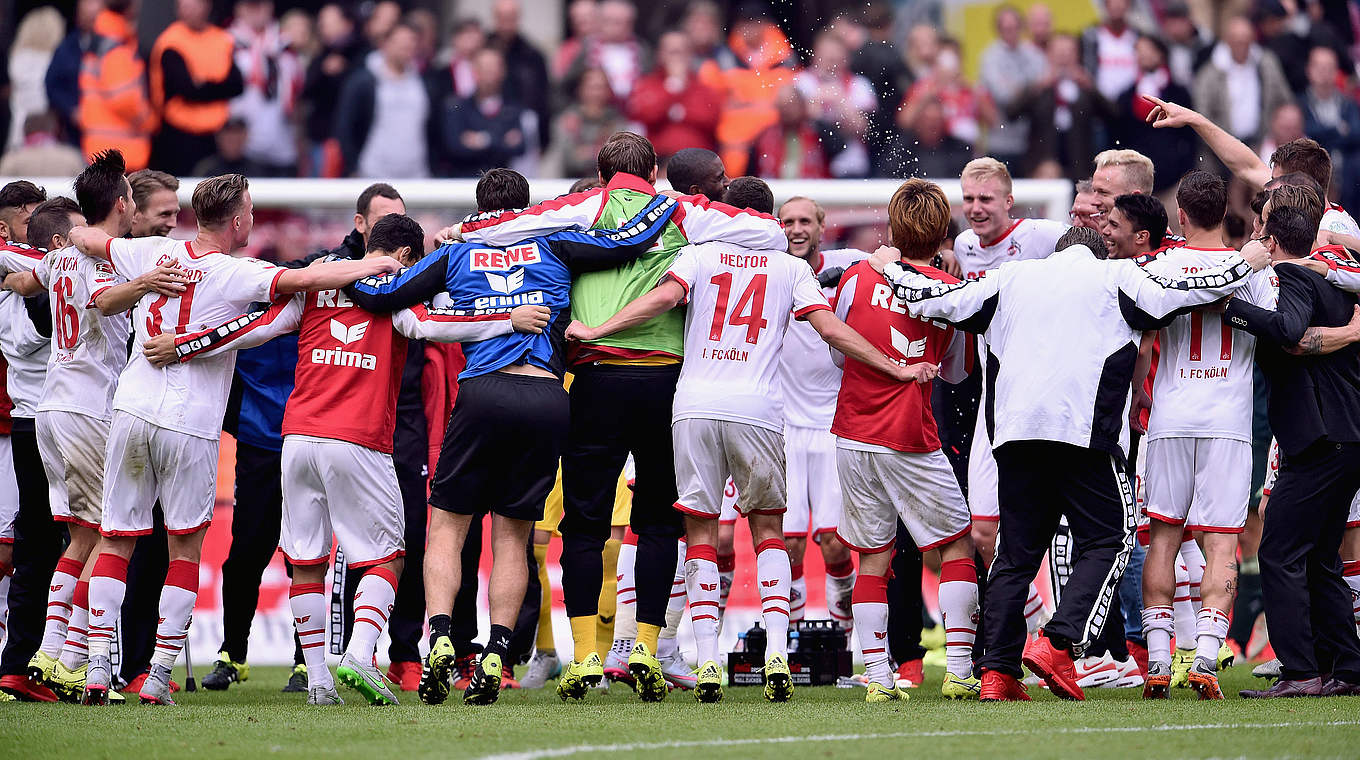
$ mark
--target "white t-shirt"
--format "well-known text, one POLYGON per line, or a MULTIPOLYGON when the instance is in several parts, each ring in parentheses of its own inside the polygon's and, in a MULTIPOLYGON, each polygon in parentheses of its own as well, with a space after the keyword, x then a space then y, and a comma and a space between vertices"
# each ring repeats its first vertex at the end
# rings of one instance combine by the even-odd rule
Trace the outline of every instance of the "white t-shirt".
POLYGON ((1006 262, 1044 258, 1053 253, 1057 242, 1070 227, 1065 223, 1043 219, 1020 219, 993 241, 982 242, 972 229, 965 230, 956 237, 954 251, 956 260, 962 270, 962 279, 973 280, 1006 262))
MULTIPOLYGON (((779 386, 784 403, 785 420, 789 426, 825 430, 829 431, 835 414, 836 402, 841 383, 842 371, 833 361, 829 347, 813 327, 802 320, 795 320, 789 327, 784 340, 779 370, 779 386)), ((831 269, 847 269, 869 255, 865 252, 853 249, 821 251, 821 267, 814 272, 814 276, 831 269)), ((838 286, 834 283, 821 290, 829 302, 835 295, 838 286)))
MULTIPOLYGON (((0 351, 8 365, 6 376, 6 392, 13 403, 12 418, 34 419, 41 398, 51 345, 48 338, 39 333, 30 316, 23 297, 11 291, 0 291, 0 351)), ((32 271, 39 263, 43 255, 41 250, 26 245, 0 241, 0 268, 6 273, 32 271)))
POLYGON ((237 258, 215 251, 196 251, 190 242, 161 237, 134 239, 112 239, 107 249, 115 271, 130 280, 160 265, 177 266, 185 271, 191 281, 185 292, 175 298, 152 294, 142 298, 133 310, 134 346, 131 359, 121 375, 112 408, 132 414, 162 428, 212 440, 219 438, 234 366, 234 352, 159 369, 152 366, 139 349, 151 337, 167 331, 186 333, 215 327, 240 315, 251 303, 274 300, 276 281, 286 270, 256 259, 237 258))
POLYGON ((807 263, 783 251, 747 249, 721 242, 683 247, 666 276, 680 282, 686 289, 685 356, 673 404, 673 421, 693 418, 727 420, 783 432, 784 418, 777 376, 785 335, 792 318, 801 317, 817 309, 831 309, 807 263))
MULTIPOLYGON (((1235 330, 1218 314, 1202 310, 1178 317, 1160 332, 1160 349, 1152 390, 1152 403, 1147 436, 1149 440, 1174 437, 1225 438, 1251 443, 1255 337, 1245 331, 1235 330)), ((1182 247, 1166 251, 1145 266, 1148 273, 1176 279, 1220 266, 1228 257, 1237 254, 1233 249, 1209 249, 1182 247)), ((1278 297, 1278 285, 1273 267, 1252 274, 1233 297, 1273 311, 1278 297)))
POLYGON ((1320 229, 1344 234, 1360 238, 1360 227, 1351 215, 1339 205, 1330 203, 1321 220, 1320 229))
POLYGON ((1097 57, 1095 82, 1097 90, 1108 100, 1114 101, 1137 80, 1139 70, 1136 53, 1136 43, 1140 34, 1131 27, 1126 27, 1122 34, 1116 35, 1107 26, 1102 26, 1097 30, 1096 41, 1096 53, 1097 57))
POLYGON ((111 403, 119 375, 127 363, 130 326, 127 314, 105 316, 93 305, 97 294, 120 283, 110 263, 85 256, 72 246, 47 253, 34 271, 36 278, 48 289, 52 319, 51 353, 39 411, 64 411, 80 413, 106 421, 111 418, 111 403))

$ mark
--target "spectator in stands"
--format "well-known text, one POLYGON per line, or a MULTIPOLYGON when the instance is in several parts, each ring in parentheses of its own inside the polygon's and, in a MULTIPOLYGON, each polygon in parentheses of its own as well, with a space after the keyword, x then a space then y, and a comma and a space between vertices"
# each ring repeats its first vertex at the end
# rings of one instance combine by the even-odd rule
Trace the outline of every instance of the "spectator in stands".
POLYGON ((210 23, 212 8, 211 0, 176 0, 177 19, 156 40, 149 63, 150 101, 160 117, 160 129, 153 143, 153 166, 177 176, 188 176, 197 163, 216 152, 215 136, 225 125, 229 116, 229 101, 245 90, 242 75, 233 62, 234 39, 226 31, 210 23))
POLYGON ((289 48, 274 17, 273 0, 238 0, 235 7, 235 20, 229 30, 236 42, 235 63, 244 80, 244 92, 230 103, 232 114, 246 121, 248 136, 244 154, 258 169, 262 176, 296 176, 298 160, 295 109, 303 74, 297 55, 289 48))
POLYGON ((1010 113, 1024 113, 1030 117, 1028 160, 1024 173, 1054 176, 1053 166, 1059 167, 1056 174, 1075 181, 1087 175, 1091 158, 1095 152, 1095 129, 1103 117, 1112 113, 1112 106, 1095 87, 1091 74, 1081 65, 1078 40, 1070 35, 1059 33, 1052 38, 1048 50, 1048 74, 1014 102, 1010 113))
POLYGON ((316 35, 316 28, 312 16, 305 10, 294 8, 283 13, 279 20, 280 32, 284 45, 296 55, 304 72, 311 61, 321 49, 320 42, 316 35))
POLYGON ((501 53, 490 47, 478 52, 474 60, 475 90, 471 97, 445 101, 437 115, 441 139, 442 176, 475 177, 489 169, 508 166, 512 160, 524 154, 526 146, 523 106, 508 98, 506 91, 506 65, 501 53))
POLYGON ((363 31, 370 47, 375 49, 380 48, 392 30, 401 19, 401 5, 393 0, 380 0, 374 4, 365 21, 363 31))
POLYGON ((59 126, 55 114, 48 110, 29 114, 24 120, 22 143, 6 152, 0 160, 0 175, 15 177, 68 177, 76 175, 86 166, 80 151, 58 140, 57 133, 59 126))
POLYGON ((1255 31, 1247 17, 1235 16, 1228 21, 1223 34, 1223 40, 1214 47, 1208 63, 1198 71, 1193 89, 1195 108, 1211 121, 1247 144, 1257 145, 1264 134, 1265 116, 1293 98, 1276 56, 1255 43, 1255 31))
POLYGON ((1089 28, 1082 35, 1082 62, 1091 73, 1097 89, 1107 100, 1114 100, 1136 80, 1138 73, 1135 50, 1138 33, 1129 23, 1130 0, 1104 0, 1105 17, 1103 23, 1089 28))
POLYGON ((997 110, 986 91, 971 86, 964 80, 961 69, 961 58, 958 43, 952 39, 941 43, 934 68, 925 76, 917 80, 909 90, 903 106, 897 117, 897 125, 905 132, 916 132, 916 120, 927 103, 939 102, 943 107, 948 133, 960 141, 976 146, 985 130, 997 122, 997 110))
POLYGON ((716 131, 722 104, 721 94, 700 80, 691 41, 683 32, 673 31, 662 35, 657 44, 657 65, 651 72, 638 81, 628 101, 628 116, 642 125, 647 136, 654 146, 660 162, 683 148, 696 147, 712 150, 716 148, 716 131))
POLYGON ((306 135, 309 146, 312 176, 337 177, 343 173, 342 159, 334 130, 337 102, 345 80, 362 62, 367 49, 366 43, 358 32, 358 22, 347 4, 331 2, 321 8, 317 18, 317 29, 321 49, 307 67, 301 98, 310 107, 306 119, 306 135))
MULTIPOLYGON (((454 101, 472 96, 477 88, 473 62, 476 54, 486 46, 486 34, 479 21, 465 17, 455 22, 449 47, 446 53, 447 60, 442 59, 426 73, 425 77, 432 113, 438 113, 451 106, 454 101)), ((432 118, 427 122, 427 140, 431 150, 430 161, 432 173, 442 176, 447 170, 447 161, 442 152, 442 126, 438 119, 432 118)))
POLYGON ((895 130, 895 115, 912 80, 911 74, 895 43, 893 34, 894 18, 891 8, 883 4, 871 4, 864 10, 863 25, 868 38, 852 55, 851 67, 854 72, 865 77, 874 89, 878 107, 870 114, 867 141, 872 160, 876 161, 880 158, 882 147, 895 130))
POLYGON ((650 66, 650 52, 646 45, 635 33, 636 9, 630 0, 602 0, 599 6, 599 26, 597 35, 585 41, 580 51, 569 66, 565 80, 569 89, 587 68, 599 67, 605 71, 616 97, 623 100, 631 94, 634 84, 650 66))
POLYGON ((615 106, 607 75, 602 69, 586 69, 580 78, 574 103, 557 116, 552 126, 552 138, 545 168, 552 176, 577 177, 586 175, 595 167, 597 154, 611 134, 628 129, 628 122, 615 106))
POLYGON ((8 69, 10 84, 10 129, 3 146, 7 149, 19 147, 24 141, 27 116, 47 111, 48 102, 44 84, 44 77, 55 50, 61 43, 65 33, 65 22, 55 8, 47 6, 30 10, 19 23, 9 52, 8 69))
POLYGON ((419 178, 429 176, 428 150, 426 140, 426 122, 432 112, 429 95, 414 65, 416 30, 399 21, 390 31, 380 48, 367 56, 363 65, 355 70, 345 82, 336 112, 335 134, 340 145, 347 173, 361 177, 419 178))
POLYGON ((1030 42, 1042 52, 1047 53, 1048 46, 1054 35, 1052 10, 1042 2, 1030 6, 1026 13, 1025 22, 1027 35, 1030 42))
POLYGON ((1277 148, 1292 141, 1306 136, 1304 127, 1305 119, 1303 111, 1297 103, 1290 102, 1280 106, 1271 116, 1266 136, 1262 142, 1258 154, 1265 165, 1270 165, 1272 156, 1277 148))
POLYGON ((967 162, 973 157, 973 146, 949 134, 945 108, 939 100, 930 100, 921 104, 912 129, 898 137, 880 169, 886 176, 901 177, 945 178, 958 176, 967 162))
POLYGON ((438 49, 439 29, 439 19, 427 8, 417 7, 405 14, 404 19, 417 33, 416 52, 414 58, 416 68, 423 73, 427 71, 433 62, 438 49))
POLYGON ((1156 129, 1144 121, 1152 106, 1143 96, 1180 103, 1190 97, 1189 91, 1174 81, 1169 70, 1167 46, 1159 39, 1149 35, 1141 35, 1135 47, 1139 68, 1139 76, 1134 85, 1125 91, 1115 103, 1116 117, 1111 123, 1111 131, 1117 144, 1137 151, 1150 158, 1156 168, 1154 191, 1159 195, 1176 186, 1182 176, 1195 167, 1199 140, 1190 128, 1156 129))
POLYGON ((704 81, 723 93, 725 100, 717 130, 719 152, 730 176, 747 175, 747 164, 753 140, 780 119, 775 102, 783 88, 792 83, 797 61, 791 46, 781 30, 767 18, 768 10, 762 5, 743 4, 736 10, 736 18, 728 43, 736 64, 724 70, 716 60, 706 61, 701 67, 701 76, 704 81))
POLYGON ((100 12, 104 10, 104 0, 77 0, 75 8, 75 23, 55 50, 46 71, 44 84, 48 103, 57 116, 60 124, 60 133, 65 142, 74 146, 80 145, 81 135, 75 120, 80 95, 79 78, 83 54, 82 45, 100 12))
POLYGON ((595 36, 599 26, 599 8, 597 0, 572 0, 567 7, 569 34, 558 47, 552 58, 551 72, 554 80, 560 80, 565 77, 572 62, 580 53, 587 40, 595 36))
MULTIPOLYGON (((1009 112, 1023 93, 1044 77, 1048 63, 1038 48, 1021 37, 1023 21, 1019 10, 1009 5, 1003 5, 995 12, 995 24, 998 36, 982 53, 979 82, 1002 113, 1009 112)), ((1030 120, 1026 115, 1017 111, 1016 117, 1002 115, 991 131, 987 143, 987 152, 1012 167, 1017 167, 1027 151, 1030 120)))
POLYGON ((193 176, 208 177, 230 174, 241 174, 248 177, 258 175, 262 168, 247 156, 246 147, 249 142, 249 128, 247 123, 242 117, 231 117, 223 127, 215 135, 215 154, 200 160, 191 170, 193 176))
POLYGON ((929 75, 935 67, 937 57, 941 49, 941 42, 938 29, 933 25, 925 23, 917 23, 909 29, 907 37, 907 48, 905 52, 905 59, 912 81, 918 80, 929 75))
POLYGON ((1330 154, 1339 180, 1332 185, 1341 188, 1341 205, 1353 208, 1360 207, 1356 184, 1360 182, 1360 109, 1353 97, 1346 96, 1338 88, 1340 73, 1337 56, 1331 48, 1318 46, 1312 49, 1308 57, 1307 70, 1309 86, 1298 102, 1303 111, 1305 133, 1326 148, 1330 154))
POLYGON ((689 4, 681 23, 681 30, 689 37, 701 66, 710 65, 721 71, 725 71, 738 65, 736 57, 724 38, 724 26, 723 13, 712 0, 699 0, 689 4))
POLYGON ((550 115, 547 65, 544 55, 520 33, 521 15, 520 0, 495 0, 493 7, 493 28, 487 40, 487 46, 500 51, 505 69, 505 94, 535 115, 537 122, 534 126, 540 149, 547 147, 550 115))
POLYGON ((1174 82, 1188 89, 1193 85, 1195 74, 1207 60, 1213 48, 1212 35, 1196 26, 1188 7, 1180 0, 1174 0, 1164 9, 1161 30, 1168 49, 1168 65, 1174 82))
MULTIPOLYGON (((151 157, 150 133, 154 126, 155 120, 145 87, 145 63, 138 52, 135 25, 129 15, 134 7, 130 0, 112 0, 95 18, 89 38, 84 41, 79 78, 79 104, 74 118, 82 132, 81 151, 86 155, 109 149, 121 150, 128 171, 146 168, 151 157)), ((175 112, 167 110, 166 119, 175 112)))
POLYGON ((822 144, 822 136, 811 120, 807 103, 796 86, 787 85, 779 91, 776 102, 777 122, 760 133, 752 144, 746 165, 751 175, 773 179, 823 179, 831 177, 829 161, 822 144))
POLYGON ((806 102, 813 120, 835 126, 839 138, 837 148, 827 152, 831 154, 830 170, 834 177, 866 177, 870 170, 869 156, 865 140, 868 130, 867 116, 877 108, 877 96, 867 78, 851 72, 850 52, 840 37, 828 29, 816 35, 810 66, 796 76, 795 85, 806 102))

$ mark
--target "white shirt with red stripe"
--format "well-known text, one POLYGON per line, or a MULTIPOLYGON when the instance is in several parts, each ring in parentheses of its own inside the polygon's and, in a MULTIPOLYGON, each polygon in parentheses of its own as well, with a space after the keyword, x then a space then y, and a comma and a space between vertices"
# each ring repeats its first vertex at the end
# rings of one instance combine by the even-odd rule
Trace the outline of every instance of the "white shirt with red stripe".
MULTIPOLYGON (((49 338, 39 333, 30 316, 22 296, 11 291, 0 291, 0 352, 7 362, 6 387, 13 404, 11 415, 15 418, 31 419, 35 417, 41 399, 51 347, 49 338)), ((0 267, 6 272, 33 271, 43 257, 43 251, 20 243, 2 242, 0 246, 0 267)))
POLYGON ((233 257, 220 252, 196 250, 191 242, 159 237, 132 239, 112 238, 106 246, 110 261, 118 275, 131 280, 161 265, 179 267, 190 279, 185 291, 175 298, 151 293, 141 299, 133 310, 134 349, 114 395, 113 409, 131 414, 157 426, 188 435, 215 440, 219 438, 236 358, 232 352, 199 361, 160 368, 153 367, 139 348, 148 340, 162 332, 191 333, 220 324, 240 314, 253 302, 274 300, 276 280, 287 270, 256 259, 233 257))
MULTIPOLYGON (((862 363, 847 357, 831 430, 838 438, 838 446, 857 450, 925 453, 941 449, 931 403, 931 385, 899 382, 862 363)), ((965 375, 959 361, 946 361, 964 352, 967 336, 944 323, 909 316, 905 303, 894 296, 892 287, 864 261, 851 267, 843 277, 836 295, 836 312, 846 323, 888 357, 911 364, 923 362, 942 365, 946 382, 959 382, 965 375)), ((916 264, 918 272, 942 282, 953 283, 957 278, 931 267, 916 264)))
POLYGON ((1057 241, 1070 227, 1065 223, 1042 219, 1018 219, 998 237, 990 241, 980 241, 977 233, 970 229, 962 231, 955 240, 954 253, 964 279, 971 280, 979 278, 986 272, 1010 261, 1045 258, 1054 252, 1057 241))
MULTIPOLYGON (((1152 406, 1146 434, 1149 440, 1175 437, 1231 439, 1251 443, 1255 337, 1244 331, 1234 330, 1221 315, 1204 309, 1180 316, 1160 332, 1156 374, 1151 390, 1152 406)), ((1237 252, 1230 248, 1197 248, 1185 246, 1164 251, 1144 267, 1149 273, 1175 279, 1218 267, 1237 252)), ((1278 296, 1278 282, 1272 267, 1253 274, 1234 296, 1260 307, 1273 310, 1278 296)))
POLYGON ((408 338, 452 342, 482 340, 511 332, 512 328, 508 313, 469 318, 459 313, 422 305, 390 313, 373 313, 359 307, 341 290, 324 290, 278 298, 268 309, 242 315, 216 328, 180 337, 176 342, 180 361, 192 360, 188 366, 258 345, 281 335, 299 332, 298 355, 294 389, 285 406, 282 435, 303 435, 346 441, 384 453, 392 453, 397 399, 408 350, 408 338))
POLYGON ((1360 238, 1360 227, 1352 216, 1339 205, 1332 202, 1325 211, 1320 224, 1320 229, 1344 234, 1360 238))
POLYGON ((1351 258, 1351 254, 1342 246, 1330 245, 1315 249, 1309 258, 1320 261, 1328 266, 1328 271, 1325 276, 1327 280, 1341 289, 1351 292, 1360 292, 1360 263, 1351 258))
POLYGON ((106 421, 111 419, 113 396, 120 374, 128 362, 129 321, 127 314, 103 315, 93 302, 99 294, 120 282, 110 263, 83 255, 72 246, 47 253, 34 271, 35 276, 48 291, 52 316, 51 352, 39 411, 65 411, 78 413, 106 421))
MULTIPOLYGON (((833 361, 830 348, 813 327, 802 320, 795 320, 788 328, 781 356, 779 378, 784 405, 785 420, 789 426, 829 431, 836 411, 836 400, 842 380, 842 370, 833 361)), ((814 275, 833 269, 847 270, 856 263, 868 257, 867 253, 854 249, 820 251, 820 261, 814 275)), ((835 283, 821 289, 828 300, 834 298, 837 287, 835 283)))
POLYGON ((785 420, 778 380, 779 366, 789 322, 830 306, 808 264, 782 250, 749 249, 721 243, 683 247, 667 274, 686 290, 685 356, 673 404, 673 421, 698 418, 732 421, 783 432, 785 420))

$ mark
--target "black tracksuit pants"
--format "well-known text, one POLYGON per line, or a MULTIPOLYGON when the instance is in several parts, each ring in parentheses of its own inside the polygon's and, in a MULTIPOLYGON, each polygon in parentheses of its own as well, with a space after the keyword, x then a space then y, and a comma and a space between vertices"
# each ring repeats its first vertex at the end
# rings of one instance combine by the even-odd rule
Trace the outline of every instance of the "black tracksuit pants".
POLYGON ((1070 642, 1078 656, 1102 630, 1133 543, 1136 524, 1134 499, 1122 456, 1052 441, 1014 441, 995 450, 998 467, 1000 521, 996 557, 988 577, 987 604, 982 612, 985 653, 978 664, 982 670, 996 670, 1018 677, 1022 674, 1020 660, 1026 636, 1024 609, 1030 583, 1034 580, 1062 516, 1066 516, 1078 554, 1058 608, 1044 631, 1058 643, 1070 642))
POLYGON ((53 520, 48 498, 48 485, 38 449, 32 420, 15 418, 11 439, 15 471, 19 490, 19 510, 16 522, 13 561, 14 572, 8 596, 9 611, 7 640, 0 658, 0 675, 24 674, 29 661, 40 646, 45 626, 48 594, 53 572, 63 550, 65 531, 61 524, 53 520))
POLYGON ((1284 456, 1265 514, 1259 557, 1266 614, 1270 625, 1271 643, 1282 664, 1282 679, 1305 679, 1329 673, 1345 682, 1360 683, 1360 645, 1353 619, 1351 592, 1343 580, 1338 552, 1352 498, 1360 488, 1359 443, 1335 443, 1322 440, 1294 456, 1284 456))

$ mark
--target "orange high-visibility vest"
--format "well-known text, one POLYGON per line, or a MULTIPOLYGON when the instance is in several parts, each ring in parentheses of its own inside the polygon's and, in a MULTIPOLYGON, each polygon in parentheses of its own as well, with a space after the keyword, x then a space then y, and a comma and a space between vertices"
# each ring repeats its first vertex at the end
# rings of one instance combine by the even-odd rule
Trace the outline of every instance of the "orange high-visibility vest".
POLYGON ((174 50, 183 58, 189 73, 195 82, 220 82, 228 77, 233 61, 234 41, 231 35, 221 28, 210 25, 197 32, 182 22, 175 21, 159 36, 152 50, 150 77, 152 102, 163 123, 184 132, 203 135, 217 132, 226 124, 229 114, 228 101, 192 102, 177 96, 166 98, 162 57, 167 50, 174 50))
POLYGON ((81 147, 86 156, 108 149, 118 149, 123 155, 128 171, 146 168, 149 162, 151 137, 156 125, 145 87, 145 66, 137 51, 136 35, 130 23, 121 14, 103 9, 96 18, 93 27, 94 37, 83 56, 79 76, 80 97, 75 119, 82 131, 81 147))

